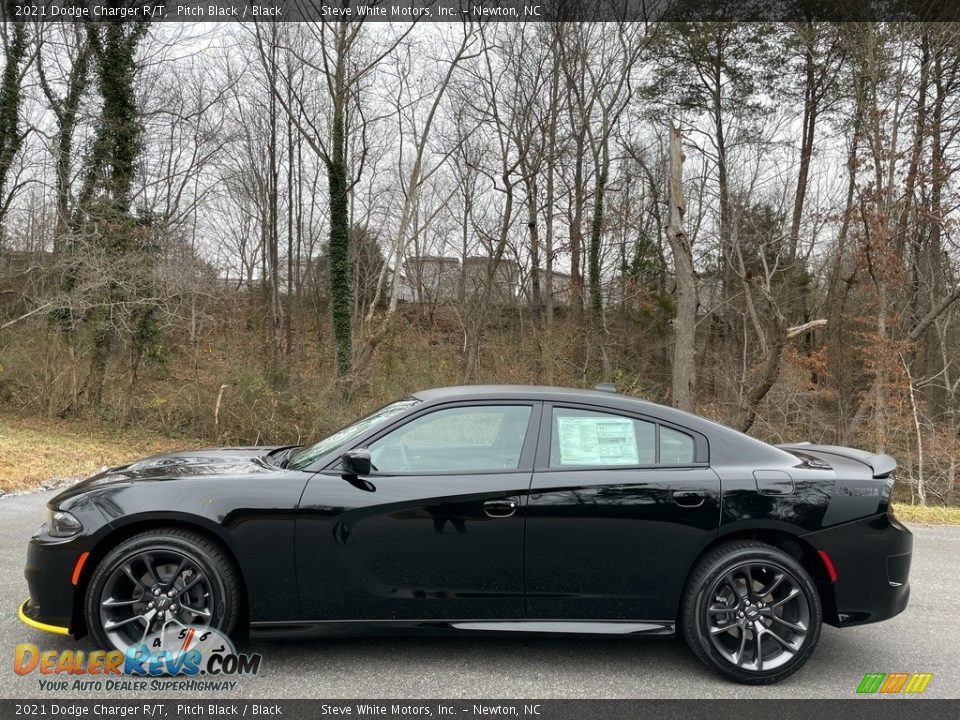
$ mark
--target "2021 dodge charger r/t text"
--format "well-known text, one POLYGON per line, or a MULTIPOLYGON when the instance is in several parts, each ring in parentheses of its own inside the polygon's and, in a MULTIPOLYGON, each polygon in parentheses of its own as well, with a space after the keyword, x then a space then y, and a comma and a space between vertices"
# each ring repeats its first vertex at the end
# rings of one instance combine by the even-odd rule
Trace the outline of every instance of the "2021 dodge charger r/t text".
POLYGON ((775 447, 694 415, 610 392, 522 386, 476 386, 428 390, 391 404, 309 447, 222 448, 161 455, 101 472, 52 498, 47 521, 29 542, 26 572, 30 595, 19 611, 27 624, 79 637, 89 632, 100 646, 124 650, 170 625, 210 625, 225 632, 300 636, 377 632, 524 632, 662 635, 680 632, 699 659, 728 678, 745 683, 773 683, 796 671, 814 651, 823 622, 840 627, 880 621, 901 613, 908 601, 912 537, 889 510, 895 463, 891 458, 848 448, 802 444, 775 447))

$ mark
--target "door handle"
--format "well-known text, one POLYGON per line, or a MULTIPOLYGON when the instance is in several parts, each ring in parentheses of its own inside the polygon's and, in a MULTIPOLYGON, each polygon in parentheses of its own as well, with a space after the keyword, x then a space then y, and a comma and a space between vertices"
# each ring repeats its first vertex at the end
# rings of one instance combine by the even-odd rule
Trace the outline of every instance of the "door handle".
POLYGON ((701 493, 693 491, 678 491, 673 493, 674 502, 680 507, 689 508, 694 508, 699 507, 705 502, 705 496, 701 493))
POLYGON ((484 513, 489 517, 494 518, 506 518, 514 515, 519 505, 518 498, 510 498, 491 500, 483 503, 484 513))

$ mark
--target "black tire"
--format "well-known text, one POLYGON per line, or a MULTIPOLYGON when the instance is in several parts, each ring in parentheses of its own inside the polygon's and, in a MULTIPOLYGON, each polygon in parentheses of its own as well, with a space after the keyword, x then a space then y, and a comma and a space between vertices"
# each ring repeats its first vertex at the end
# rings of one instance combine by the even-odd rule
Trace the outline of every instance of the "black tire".
MULTIPOLYGON (((194 581, 199 580, 197 589, 184 592, 203 592, 209 617, 192 616, 180 607, 181 621, 196 625, 207 625, 229 635, 237 625, 241 610, 241 587, 238 574, 231 559, 219 545, 202 534, 178 528, 165 528, 146 531, 130 537, 108 553, 98 564, 88 585, 84 605, 85 618, 89 631, 100 648, 126 650, 124 642, 117 639, 118 630, 109 635, 104 626, 101 605, 108 582, 119 577, 125 564, 128 568, 140 558, 168 557, 172 566, 176 558, 181 558, 194 581)), ((128 584, 134 593, 131 597, 143 598, 128 610, 131 614, 143 612, 146 602, 153 599, 144 587, 148 571, 144 570, 144 578, 138 587, 132 575, 128 584)), ((168 569, 165 575, 160 568, 154 568, 152 574, 159 586, 169 582, 168 587, 176 588, 174 573, 168 569)), ((141 628, 150 624, 145 621, 130 623, 141 628)), ((178 596, 185 608, 187 601, 178 596)), ((139 575, 139 567, 133 575, 139 575)))
POLYGON ((691 572, 683 596, 679 621, 682 634, 694 654, 710 668, 727 678, 743 684, 759 685, 779 682, 795 672, 809 659, 819 639, 822 622, 822 609, 818 592, 808 573, 794 558, 776 547, 753 541, 731 541, 720 545, 708 552, 691 572), (769 587, 773 592, 761 595, 769 587))

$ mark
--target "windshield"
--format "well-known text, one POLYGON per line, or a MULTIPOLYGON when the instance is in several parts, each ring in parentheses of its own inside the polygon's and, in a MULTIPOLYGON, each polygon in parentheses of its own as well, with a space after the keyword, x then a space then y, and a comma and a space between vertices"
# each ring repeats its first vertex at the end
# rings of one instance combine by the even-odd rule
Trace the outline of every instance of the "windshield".
POLYGON ((323 456, 367 431, 383 423, 390 418, 420 402, 412 397, 388 405, 344 428, 311 446, 305 448, 291 457, 287 467, 299 470, 308 466, 323 456))

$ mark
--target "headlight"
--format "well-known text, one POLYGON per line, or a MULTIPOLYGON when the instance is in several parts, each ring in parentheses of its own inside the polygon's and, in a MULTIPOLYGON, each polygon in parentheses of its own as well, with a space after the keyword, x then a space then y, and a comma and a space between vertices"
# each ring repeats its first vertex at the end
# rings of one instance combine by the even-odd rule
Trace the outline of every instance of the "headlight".
POLYGON ((48 521, 48 533, 51 537, 62 538, 72 537, 82 531, 83 527, 79 520, 69 512, 51 510, 48 521))

